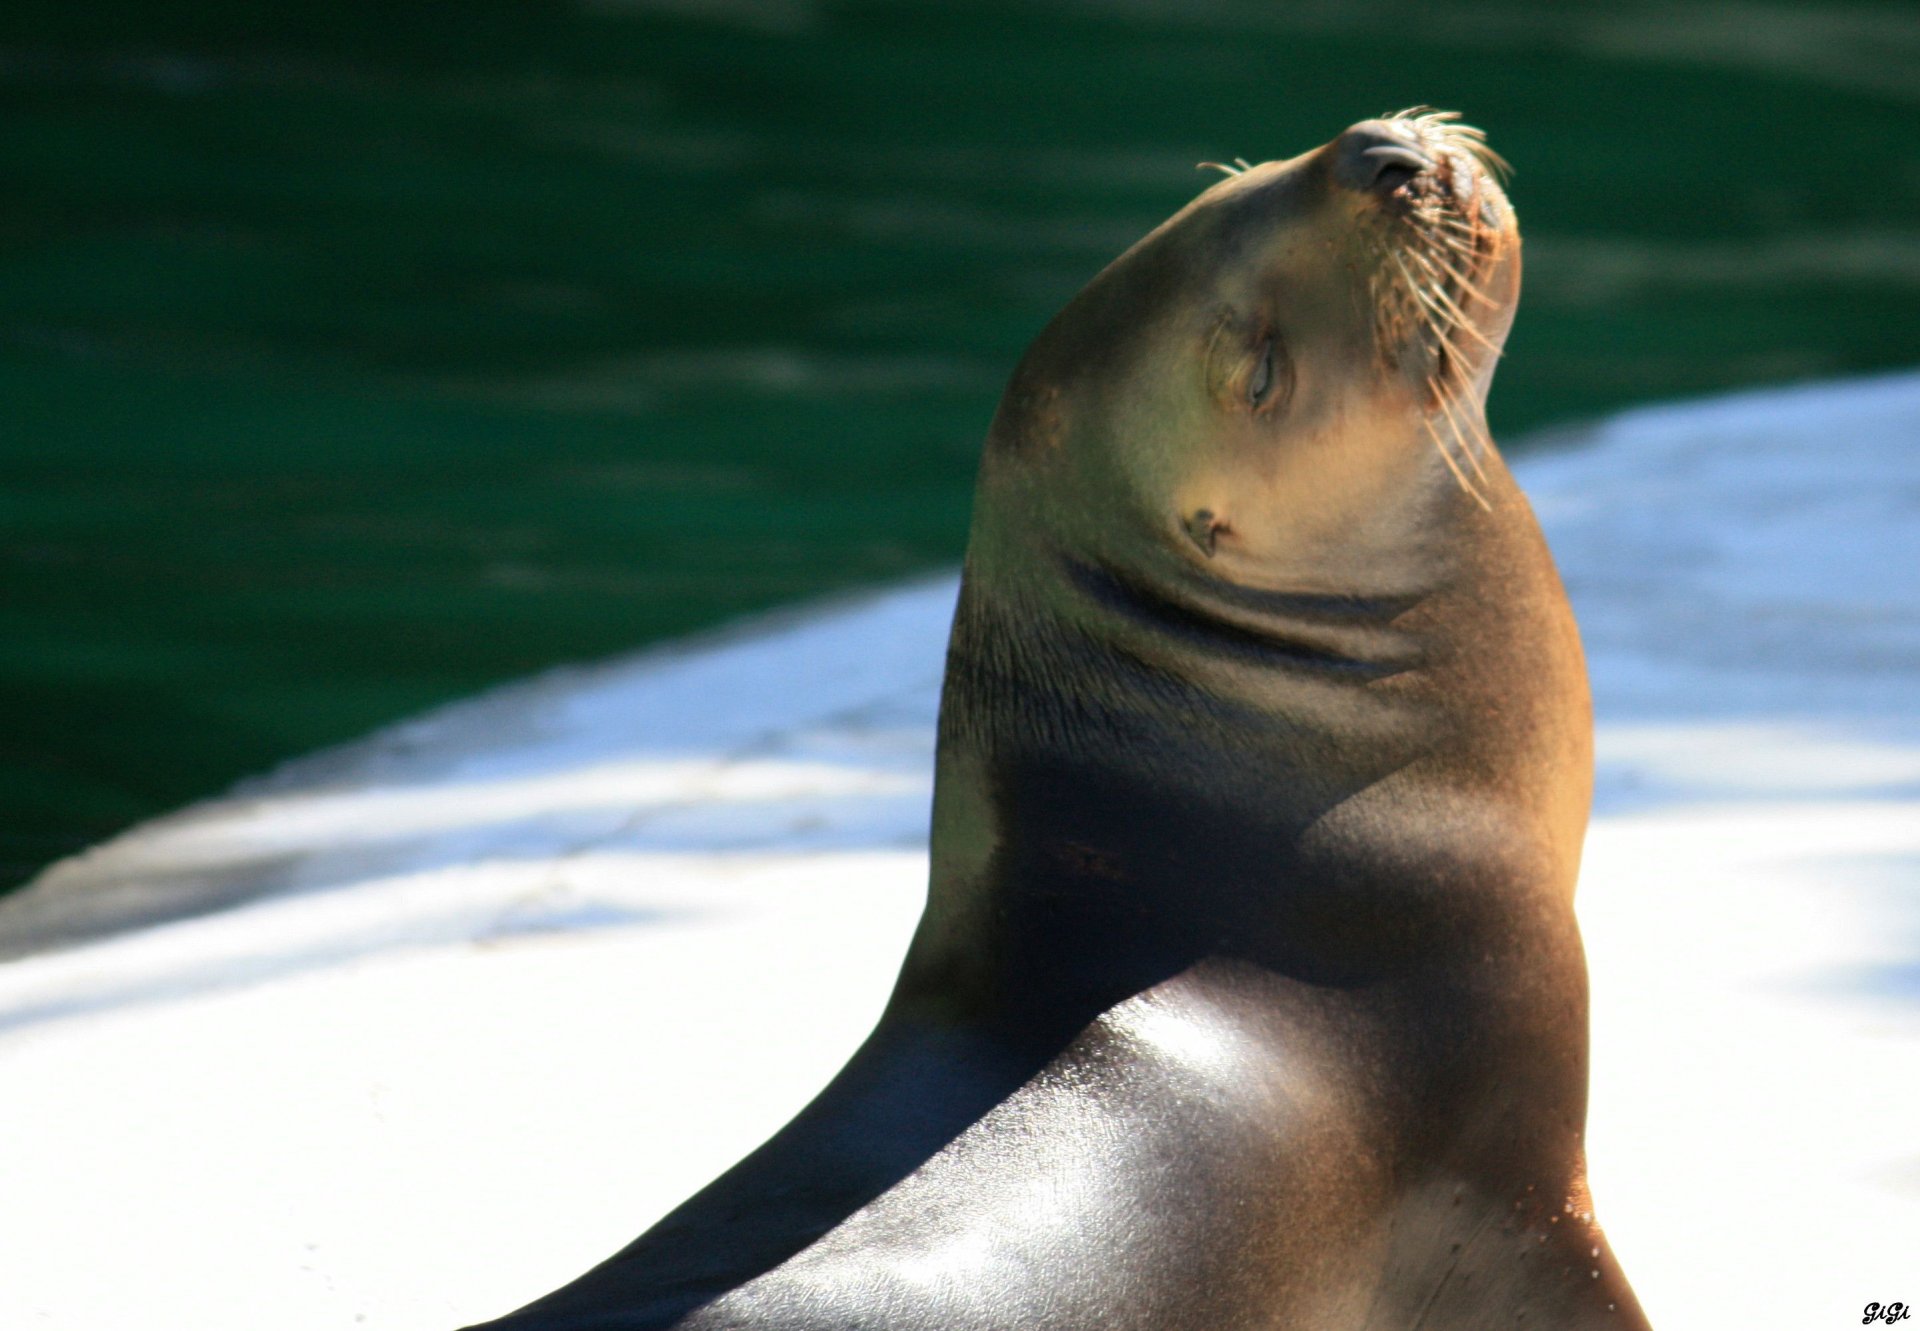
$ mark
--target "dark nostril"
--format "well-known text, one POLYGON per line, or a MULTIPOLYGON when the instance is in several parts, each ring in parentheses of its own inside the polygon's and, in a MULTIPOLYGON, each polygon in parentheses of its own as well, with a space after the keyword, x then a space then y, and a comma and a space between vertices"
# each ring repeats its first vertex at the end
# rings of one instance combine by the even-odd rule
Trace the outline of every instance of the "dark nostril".
POLYGON ((1364 150, 1363 156, 1379 164, 1370 186, 1378 191, 1389 191, 1410 180, 1422 171, 1432 169, 1434 162, 1421 153, 1405 146, 1395 145, 1382 145, 1364 150))
POLYGON ((1344 187, 1358 191, 1388 193, 1435 165, 1433 160, 1408 140, 1382 122, 1364 122, 1348 130, 1335 145, 1333 172, 1336 181, 1344 187))

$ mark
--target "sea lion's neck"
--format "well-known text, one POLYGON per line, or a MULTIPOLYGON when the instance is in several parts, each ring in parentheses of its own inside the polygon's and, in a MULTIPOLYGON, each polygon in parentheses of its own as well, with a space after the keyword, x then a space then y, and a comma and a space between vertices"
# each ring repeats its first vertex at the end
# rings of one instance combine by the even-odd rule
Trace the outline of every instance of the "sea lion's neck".
MULTIPOLYGON (((1430 583, 1292 592, 1237 587, 1203 577, 1142 579, 1096 559, 1021 551, 1020 581, 996 567, 968 568, 951 641, 939 739, 929 903, 902 988, 967 1003, 1084 1016, 1211 956, 1230 955, 1316 983, 1363 984, 1407 963, 1423 922, 1419 900, 1387 901, 1410 856, 1444 852, 1455 824, 1497 818, 1510 834, 1486 839, 1514 857, 1513 875, 1570 880, 1585 804, 1541 805, 1521 773, 1545 760, 1578 774, 1585 716, 1541 717, 1531 700, 1560 693, 1579 656, 1543 549, 1522 562, 1495 548, 1487 558, 1459 561, 1430 583), (1482 679, 1480 662, 1509 659, 1530 638, 1543 645, 1522 654, 1536 678, 1482 679), (1429 787, 1446 793, 1425 830, 1409 810, 1429 787), (1551 586, 1516 585, 1512 568, 1540 567, 1551 586), (1392 818, 1375 816, 1390 785, 1392 818), (1506 569, 1492 586, 1480 568, 1506 569)), ((1516 490, 1518 543, 1539 542, 1516 490)), ((1501 545, 1498 524, 1479 519, 1475 541, 1501 545)))
POLYGON ((1382 679, 1418 664, 1421 654, 1416 636, 1396 628, 1394 622, 1434 590, 1429 586, 1360 587, 1345 591, 1277 590, 1246 587, 1176 566, 1148 578, 1098 561, 1063 553, 1058 563, 1090 618, 1103 620, 1104 636, 1114 652, 1145 660, 1157 653, 1264 665, 1279 673, 1274 693, 1287 693, 1286 680, 1297 686, 1312 678, 1361 682, 1382 679))

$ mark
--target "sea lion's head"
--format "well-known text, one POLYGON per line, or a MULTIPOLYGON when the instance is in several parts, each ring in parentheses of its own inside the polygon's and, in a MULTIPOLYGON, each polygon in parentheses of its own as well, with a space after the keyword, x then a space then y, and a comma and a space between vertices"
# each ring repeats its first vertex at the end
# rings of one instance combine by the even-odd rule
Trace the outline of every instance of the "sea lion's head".
MULTIPOLYGON (((1402 892, 1470 864, 1486 882, 1530 882, 1534 866, 1569 891, 1585 816, 1590 731, 1577 633, 1532 514, 1485 437, 1483 403, 1520 289, 1518 227, 1481 134, 1446 113, 1418 111, 1360 123, 1303 157, 1235 169, 1101 271, 1041 332, 1014 373, 986 446, 942 701, 929 938, 970 939, 997 917, 978 903, 1037 884, 1099 902, 1128 901, 1164 940, 1267 935, 1305 973, 1337 953, 1359 973, 1418 949, 1425 909, 1402 892), (1328 881, 1282 858, 1297 854, 1343 865, 1326 918, 1310 918, 1309 893, 1274 906, 1276 883, 1328 881)), ((1127 934, 1119 918, 1061 931, 1035 968, 1063 967, 1084 936, 1127 934)), ((958 942, 924 952, 960 969, 976 964, 958 942)))
POLYGON ((1046 328, 1020 363, 994 424, 983 469, 982 504, 1052 546, 1143 578, 1179 567, 1242 586, 1331 591, 1396 583, 1411 532, 1432 527, 1435 507, 1496 501, 1482 403, 1519 294, 1519 241, 1513 212, 1495 176, 1504 165, 1450 112, 1412 111, 1356 124, 1325 146, 1292 160, 1236 168, 1102 271, 1046 328))

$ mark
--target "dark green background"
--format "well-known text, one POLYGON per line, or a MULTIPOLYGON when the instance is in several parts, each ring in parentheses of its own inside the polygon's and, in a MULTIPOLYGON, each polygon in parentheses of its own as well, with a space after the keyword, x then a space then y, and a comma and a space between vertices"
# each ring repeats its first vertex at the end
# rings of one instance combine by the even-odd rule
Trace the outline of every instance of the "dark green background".
POLYGON ((1416 5, 1182 0, 974 3, 699 0, 406 4, 8 3, 0 9, 0 861, 0 880, 275 761, 545 664, 612 653, 757 608, 958 558, 974 456, 1004 375, 1042 321, 1110 256, 1205 184, 1199 158, 1292 156, 1362 117, 1420 101, 1464 110, 1518 167, 1512 190, 1528 235, 1528 292, 1493 402, 1497 433, 1586 418, 1633 401, 1920 361, 1920 19, 1913 4, 1416 5))

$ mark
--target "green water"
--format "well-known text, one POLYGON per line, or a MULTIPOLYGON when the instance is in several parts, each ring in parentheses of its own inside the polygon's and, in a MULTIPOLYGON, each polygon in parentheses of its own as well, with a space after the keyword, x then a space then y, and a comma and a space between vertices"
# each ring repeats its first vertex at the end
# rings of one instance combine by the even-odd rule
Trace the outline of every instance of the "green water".
POLYGON ((8 3, 0 31, 0 881, 286 757, 550 663, 601 656, 768 606, 957 559, 974 456, 1004 375, 1044 319, 1112 254, 1204 185, 1197 159, 1293 155, 1366 115, 1418 102, 1463 108, 1518 167, 1512 190, 1528 235, 1528 291, 1493 406, 1497 433, 1580 419, 1638 400, 1920 362, 1920 12, 1910 5, 1663 4, 1643 7, 1152 0, 894 4, 795 0, 607 0, 578 4, 8 3))

